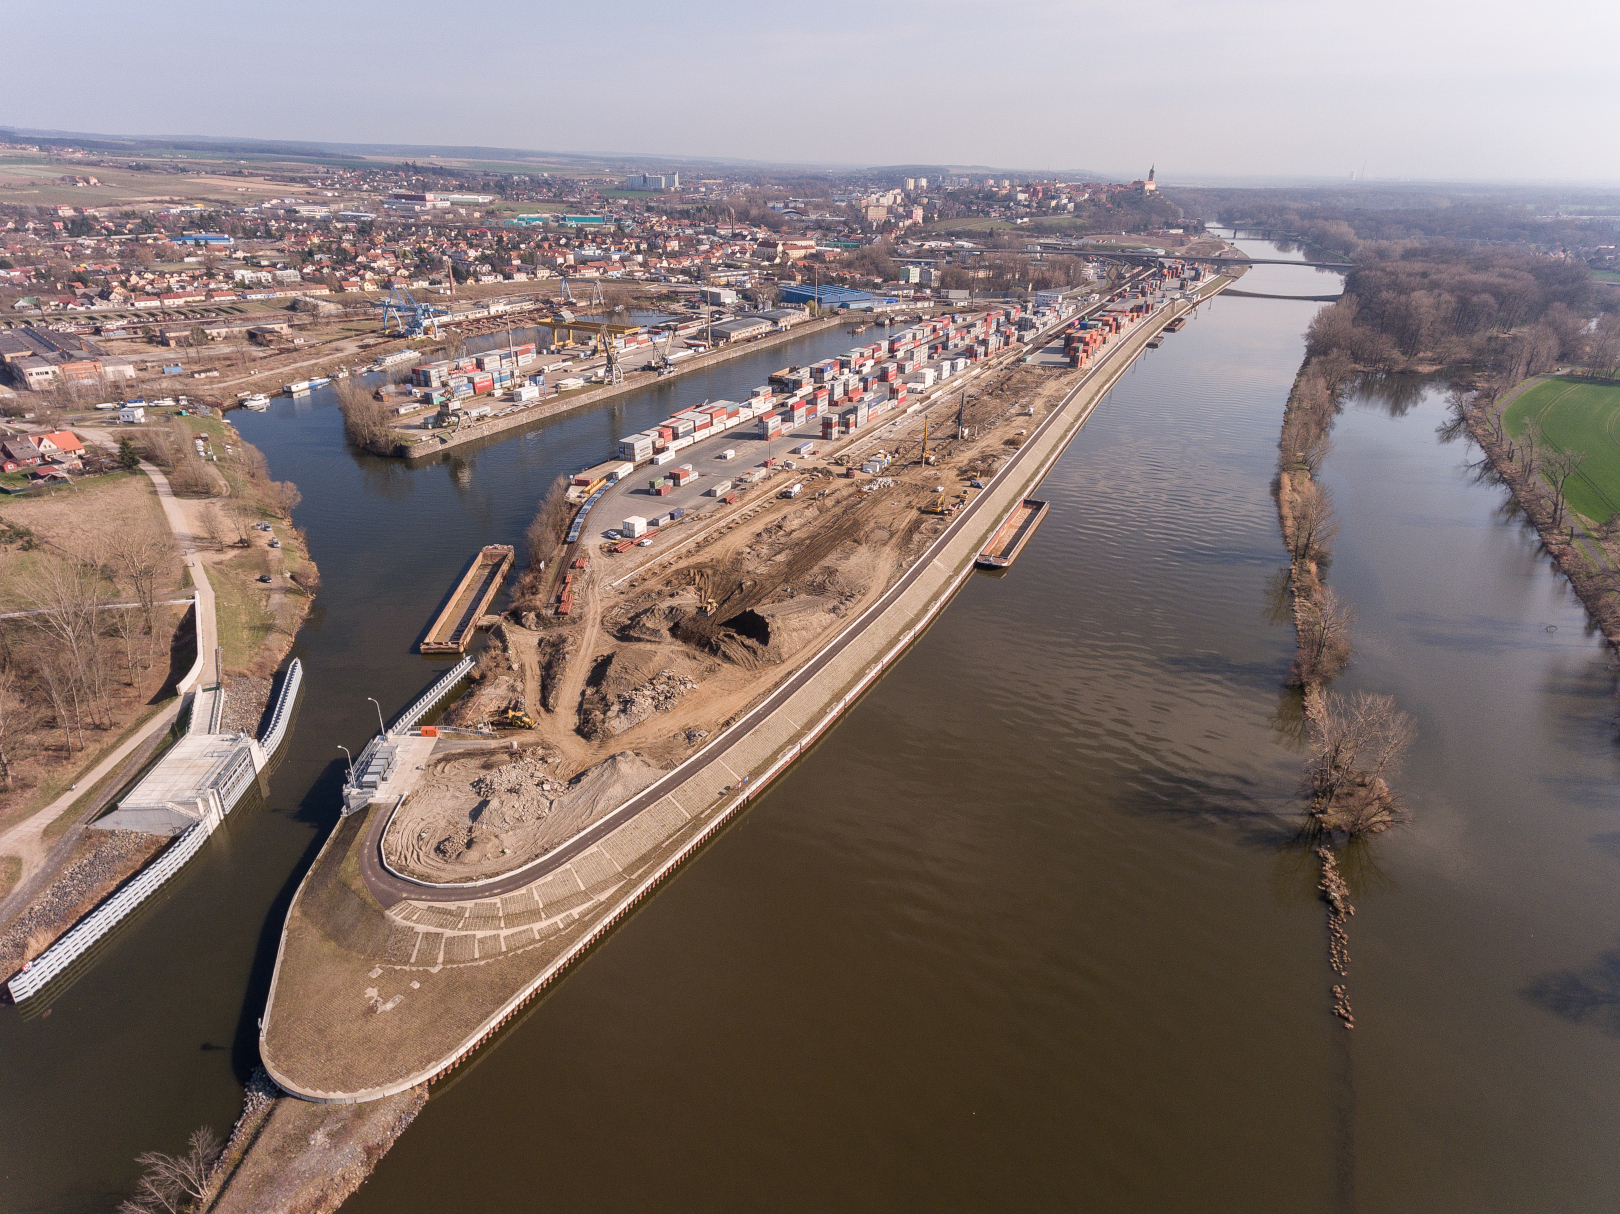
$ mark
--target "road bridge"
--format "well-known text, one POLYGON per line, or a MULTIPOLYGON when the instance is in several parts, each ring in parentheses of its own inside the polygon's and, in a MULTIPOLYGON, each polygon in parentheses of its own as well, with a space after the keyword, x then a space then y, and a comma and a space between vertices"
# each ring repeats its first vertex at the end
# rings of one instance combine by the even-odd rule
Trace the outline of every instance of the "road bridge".
POLYGON ((1126 260, 1167 262, 1176 261, 1223 266, 1282 265, 1341 271, 1348 271, 1354 267, 1350 262, 1304 261, 1283 258, 1217 257, 1171 253, 1158 254, 1144 251, 1109 249, 1065 242, 1060 244, 1041 243, 1039 252, 1058 252, 1126 260))

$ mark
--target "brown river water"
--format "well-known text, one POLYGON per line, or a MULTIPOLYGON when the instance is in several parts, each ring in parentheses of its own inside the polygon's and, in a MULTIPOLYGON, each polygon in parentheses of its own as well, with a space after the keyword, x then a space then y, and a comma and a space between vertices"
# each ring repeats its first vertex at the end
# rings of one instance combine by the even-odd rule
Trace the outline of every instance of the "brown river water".
MULTIPOLYGON (((1421 730, 1400 782, 1414 821, 1351 852, 1350 992, 1358 1028, 1338 1027, 1314 864, 1296 840, 1297 710, 1281 688, 1294 640, 1278 611, 1283 559, 1270 492, 1280 414, 1315 303, 1221 298, 1123 378, 1044 482, 1053 511, 1008 576, 974 576, 930 631, 804 760, 499 1039, 444 1085, 346 1209, 360 1214, 565 1208, 596 1210, 1610 1210, 1620 1203, 1620 848, 1614 675, 1583 614, 1462 439, 1443 442, 1441 389, 1417 383, 1370 383, 1347 404, 1326 473, 1343 521, 1328 579, 1357 608, 1356 661, 1339 686, 1394 694, 1421 730)), ((309 681, 287 759, 167 891, 113 938, 85 974, 41 1009, 0 1008, 0 1207, 8 1211, 108 1211, 131 1183, 139 1150, 177 1148, 196 1124, 225 1130, 237 1114, 286 900, 336 816, 341 742, 355 749, 377 726, 367 694, 397 712, 436 671, 409 650, 468 555, 484 542, 517 542, 545 484, 676 406, 743 391, 776 366, 848 347, 837 330, 417 468, 346 454, 329 396, 235 418, 281 478, 294 478, 325 586, 298 643, 309 681)), ((1324 294, 1321 274, 1270 266, 1250 273, 1245 290, 1324 294)))

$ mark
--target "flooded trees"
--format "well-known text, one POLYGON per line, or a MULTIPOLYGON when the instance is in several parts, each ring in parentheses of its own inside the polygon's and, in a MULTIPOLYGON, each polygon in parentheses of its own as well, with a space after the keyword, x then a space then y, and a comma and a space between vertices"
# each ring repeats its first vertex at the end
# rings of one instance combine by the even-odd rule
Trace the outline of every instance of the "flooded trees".
POLYGON ((1311 723, 1311 754, 1305 774, 1312 824, 1325 831, 1341 831, 1351 837, 1380 832, 1400 820, 1400 809, 1385 779, 1396 771, 1416 732, 1410 716, 1397 709, 1393 697, 1362 692, 1346 695, 1330 691, 1309 693, 1317 701, 1307 713, 1311 723))
POLYGON ((387 455, 392 453, 397 443, 386 406, 372 397, 361 385, 352 379, 339 382, 336 389, 344 422, 345 436, 355 447, 374 454, 387 455))

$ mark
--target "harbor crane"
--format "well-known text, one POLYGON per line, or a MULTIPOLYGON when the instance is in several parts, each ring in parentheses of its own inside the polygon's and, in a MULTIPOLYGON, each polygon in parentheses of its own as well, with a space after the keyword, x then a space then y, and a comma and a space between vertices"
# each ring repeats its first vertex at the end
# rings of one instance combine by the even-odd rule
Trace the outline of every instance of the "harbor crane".
POLYGON ((403 287, 395 285, 383 301, 382 333, 388 335, 391 323, 397 326, 397 336, 419 336, 431 332, 431 336, 439 336, 438 316, 443 312, 418 301, 403 287))
POLYGON ((608 335, 605 326, 597 330, 596 349, 592 352, 605 355, 604 381, 613 385, 623 384, 623 371, 620 358, 613 341, 608 335))

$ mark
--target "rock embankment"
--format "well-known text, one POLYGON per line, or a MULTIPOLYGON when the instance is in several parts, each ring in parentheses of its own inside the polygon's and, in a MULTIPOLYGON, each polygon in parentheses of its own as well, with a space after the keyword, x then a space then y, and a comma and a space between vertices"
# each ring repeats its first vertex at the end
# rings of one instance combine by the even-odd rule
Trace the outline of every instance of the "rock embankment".
POLYGON ((6 981, 27 961, 34 959, 131 876, 135 874, 171 842, 170 838, 129 831, 84 830, 59 875, 46 886, 0 934, 0 973, 6 981))
POLYGON ((242 733, 252 737, 257 736, 269 705, 275 682, 274 678, 243 675, 235 675, 224 678, 225 702, 221 717, 221 728, 226 732, 242 733))
POLYGON ((426 1086, 364 1104, 319 1104, 275 1094, 266 1081, 250 1082, 242 1114, 215 1170, 213 1199, 202 1208, 210 1214, 331 1214, 358 1188, 427 1102, 426 1086))

